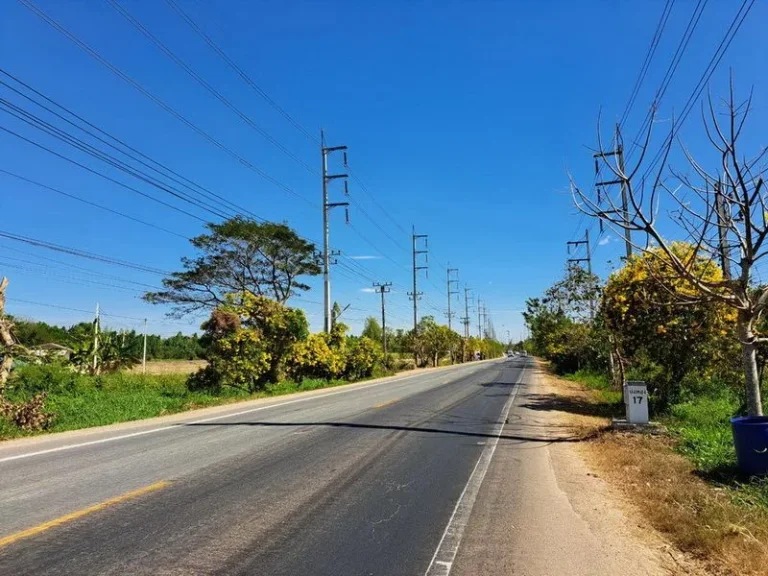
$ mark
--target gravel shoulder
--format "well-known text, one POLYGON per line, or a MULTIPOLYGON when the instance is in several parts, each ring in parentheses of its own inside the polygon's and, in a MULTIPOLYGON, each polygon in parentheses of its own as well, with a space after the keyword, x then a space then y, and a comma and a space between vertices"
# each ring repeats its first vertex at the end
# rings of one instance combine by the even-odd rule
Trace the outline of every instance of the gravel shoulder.
POLYGON ((694 562, 677 551, 657 532, 646 523, 638 512, 613 485, 599 474, 584 450, 583 438, 605 423, 602 419, 570 414, 562 410, 563 393, 539 368, 531 373, 518 394, 517 401, 503 430, 495 456, 477 499, 452 571, 453 576, 466 576, 482 574, 529 576, 549 576, 553 574, 650 576, 676 574, 706 574, 694 562))

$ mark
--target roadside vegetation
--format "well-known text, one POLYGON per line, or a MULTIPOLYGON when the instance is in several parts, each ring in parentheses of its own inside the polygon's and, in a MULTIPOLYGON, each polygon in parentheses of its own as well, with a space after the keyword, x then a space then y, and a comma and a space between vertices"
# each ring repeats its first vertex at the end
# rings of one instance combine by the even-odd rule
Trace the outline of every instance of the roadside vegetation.
POLYGON ((613 431, 609 428, 610 418, 623 410, 621 392, 617 392, 606 375, 592 371, 582 371, 560 377, 549 374, 545 376, 551 393, 557 396, 557 409, 566 413, 566 423, 574 435, 586 439, 578 445, 594 474, 611 483, 633 506, 636 514, 657 530, 684 555, 669 549, 669 554, 681 565, 681 573, 700 574, 690 562, 704 565, 705 573, 750 576, 763 575, 768 561, 768 502, 765 481, 757 479, 748 482, 733 474, 733 449, 729 429, 722 425, 723 417, 735 405, 706 396, 675 405, 657 418, 666 428, 659 433, 643 434, 613 431))
MULTIPOLYGON (((624 167, 620 130, 608 148, 600 140, 596 167, 608 173, 610 183, 621 187, 619 196, 606 189, 582 189, 572 182, 573 203, 585 215, 600 221, 601 227, 626 237, 627 254, 604 282, 584 269, 570 265, 564 277, 539 297, 528 299, 524 316, 532 334, 523 346, 548 361, 550 370, 563 378, 553 378, 562 397, 560 403, 576 422, 593 419, 580 433, 596 441, 587 443, 603 475, 612 478, 656 528, 666 533, 681 549, 705 559, 710 566, 730 574, 764 574, 768 556, 768 482, 766 478, 739 474, 730 418, 747 416, 754 430, 765 426, 763 392, 768 354, 768 285, 760 280, 758 265, 768 254, 768 200, 762 167, 766 152, 763 147, 750 159, 741 149, 741 139, 751 107, 751 95, 744 103, 736 103, 732 81, 727 98, 703 107, 702 117, 716 161, 695 159, 684 146, 676 153, 675 123, 657 158, 644 166, 654 124, 651 120, 645 142, 632 142, 641 149, 635 166, 624 167), (648 384, 651 418, 664 425, 662 435, 616 432, 607 427, 610 417, 623 416, 622 384, 636 379, 648 384), (677 156, 685 160, 687 168, 672 168, 666 161, 677 156)), ((763 453, 765 446, 756 439, 741 457, 763 453)))
POLYGON ((163 280, 164 290, 146 294, 146 301, 170 306, 176 316, 208 310, 208 319, 201 325, 201 335, 147 336, 147 360, 183 360, 184 369, 199 363, 199 369, 190 374, 144 374, 138 369, 143 353, 143 335, 106 329, 97 321, 63 328, 3 315, 4 281, 0 294, 0 439, 44 431, 61 431, 151 417, 228 402, 304 391, 389 375, 397 371, 501 356, 507 347, 488 334, 483 338, 464 338, 425 315, 414 330, 387 330, 387 355, 383 350, 384 331, 374 317, 367 318, 361 335, 350 335, 339 303, 334 305, 330 332, 311 333, 304 311, 288 304, 290 298, 309 288, 302 278, 320 273, 315 248, 286 226, 234 218, 219 224, 208 224, 208 232, 191 240, 198 256, 181 260, 183 269, 163 280))

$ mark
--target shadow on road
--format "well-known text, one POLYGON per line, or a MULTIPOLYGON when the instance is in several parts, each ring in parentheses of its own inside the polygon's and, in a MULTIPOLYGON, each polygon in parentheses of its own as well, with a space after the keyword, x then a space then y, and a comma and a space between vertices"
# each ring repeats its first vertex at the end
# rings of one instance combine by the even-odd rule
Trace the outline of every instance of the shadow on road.
POLYGON ((609 417, 620 413, 622 405, 618 404, 594 403, 585 399, 570 397, 566 397, 550 393, 548 394, 531 394, 527 396, 527 402, 520 406, 531 410, 546 411, 559 411, 588 416, 609 417))
MULTIPOLYGON (((496 434, 458 430, 412 426, 377 424, 369 424, 346 422, 295 422, 291 423, 277 422, 212 422, 190 423, 181 424, 181 426, 220 427, 242 426, 263 427, 313 427, 336 428, 348 428, 368 430, 385 430, 462 436, 482 438, 497 438, 496 434)), ((582 441, 583 437, 561 437, 555 438, 543 435, 515 435, 503 434, 497 437, 501 440, 511 440, 525 442, 557 443, 582 441)))

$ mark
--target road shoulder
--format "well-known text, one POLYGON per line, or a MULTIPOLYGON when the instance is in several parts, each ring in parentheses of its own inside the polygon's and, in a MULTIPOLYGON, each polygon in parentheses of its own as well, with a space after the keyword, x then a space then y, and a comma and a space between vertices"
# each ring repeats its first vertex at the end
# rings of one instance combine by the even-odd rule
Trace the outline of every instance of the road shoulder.
POLYGON ((29 436, 0 440, 0 460, 5 452, 9 453, 18 450, 41 450, 64 443, 96 441, 116 435, 141 433, 146 430, 159 427, 171 426, 190 421, 223 417, 258 408, 274 406, 315 397, 332 396, 387 383, 397 383, 410 378, 435 375, 463 368, 480 367, 488 363, 498 362, 498 358, 446 366, 422 368, 398 372, 393 375, 292 393, 229 401, 203 408, 195 408, 169 414, 59 432, 43 432, 29 436))
POLYGON ((574 433, 574 427, 562 413, 542 403, 543 398, 552 398, 553 392, 541 374, 532 372, 519 391, 517 401, 502 432, 496 453, 476 502, 452 571, 452 576, 467 576, 479 574, 541 576, 564 574, 597 576, 618 574, 651 576, 674 574, 702 574, 699 569, 677 552, 657 533, 640 521, 612 486, 592 471, 579 447, 580 436, 574 433))

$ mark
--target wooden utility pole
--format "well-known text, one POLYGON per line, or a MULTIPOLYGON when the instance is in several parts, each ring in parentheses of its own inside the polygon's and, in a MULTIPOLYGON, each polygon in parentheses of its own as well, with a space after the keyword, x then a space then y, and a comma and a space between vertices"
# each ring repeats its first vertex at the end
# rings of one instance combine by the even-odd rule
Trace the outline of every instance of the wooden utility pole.
POLYGON ((381 307, 382 329, 382 342, 385 359, 387 355, 386 323, 385 306, 385 294, 390 292, 391 282, 387 283, 378 283, 374 282, 373 285, 377 292, 379 292, 381 296, 381 307))
POLYGON ((336 179, 344 179, 345 194, 348 194, 347 174, 328 174, 328 154, 338 151, 343 151, 344 167, 347 167, 347 161, 346 146, 325 147, 324 133, 321 129, 322 180, 322 201, 323 223, 323 275, 324 297, 324 331, 329 334, 332 326, 331 313, 330 272, 331 257, 339 253, 330 252, 329 215, 330 210, 337 207, 344 207, 346 212, 346 220, 349 224, 348 202, 339 202, 333 203, 329 202, 328 187, 329 182, 336 179))

